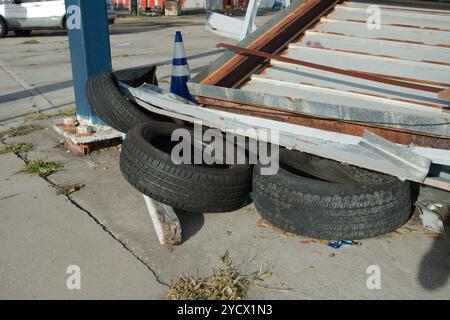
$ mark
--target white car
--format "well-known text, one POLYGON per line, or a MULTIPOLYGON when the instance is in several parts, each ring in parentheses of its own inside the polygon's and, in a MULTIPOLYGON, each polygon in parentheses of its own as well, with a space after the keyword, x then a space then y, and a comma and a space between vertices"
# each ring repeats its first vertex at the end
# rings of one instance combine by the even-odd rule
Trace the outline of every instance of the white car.
MULTIPOLYGON (((64 0, 0 0, 0 38, 6 37, 9 31, 13 31, 18 35, 29 35, 33 29, 65 29, 65 19, 66 13, 64 0)), ((109 23, 113 24, 116 18, 116 14, 114 10, 112 0, 106 0, 108 19, 109 23)))

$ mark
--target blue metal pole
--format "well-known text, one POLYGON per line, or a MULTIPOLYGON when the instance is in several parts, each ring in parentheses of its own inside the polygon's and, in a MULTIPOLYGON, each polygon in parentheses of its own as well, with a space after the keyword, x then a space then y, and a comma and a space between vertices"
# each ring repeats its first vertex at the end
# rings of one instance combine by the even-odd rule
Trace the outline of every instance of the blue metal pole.
POLYGON ((75 93, 77 113, 77 117, 81 124, 107 126, 95 113, 92 109, 87 99, 85 85, 88 78, 95 73, 104 72, 109 72, 112 70, 108 23, 106 5, 106 1, 92 0, 65 0, 66 10, 67 29, 69 38, 73 78, 73 82, 75 93))

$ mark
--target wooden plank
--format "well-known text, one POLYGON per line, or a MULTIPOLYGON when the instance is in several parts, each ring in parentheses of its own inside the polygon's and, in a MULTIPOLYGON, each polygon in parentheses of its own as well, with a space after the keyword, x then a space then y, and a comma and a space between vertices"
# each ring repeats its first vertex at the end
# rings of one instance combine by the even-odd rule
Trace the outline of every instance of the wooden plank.
POLYGON ((151 218, 158 238, 161 244, 170 247, 175 246, 181 244, 182 240, 182 232, 180 223, 178 218, 173 208, 164 204, 158 202, 152 199, 145 195, 143 195, 149 214, 151 218))

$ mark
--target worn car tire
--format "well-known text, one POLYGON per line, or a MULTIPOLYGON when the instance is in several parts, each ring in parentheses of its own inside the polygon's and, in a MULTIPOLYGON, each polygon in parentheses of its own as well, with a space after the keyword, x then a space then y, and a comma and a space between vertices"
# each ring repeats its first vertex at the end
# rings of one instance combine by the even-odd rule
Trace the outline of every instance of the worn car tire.
POLYGON ((88 100, 96 114, 111 127, 121 132, 126 133, 129 129, 138 124, 147 122, 153 119, 149 112, 125 98, 118 88, 117 77, 111 73, 99 73, 90 77, 86 84, 86 92, 88 100))
POLYGON ((5 38, 7 36, 8 32, 8 26, 6 22, 3 17, 0 16, 0 38, 5 38))
MULTIPOLYGON (((120 160, 121 171, 126 180, 139 191, 155 200, 181 210, 200 213, 223 212, 233 211, 242 207, 250 202, 252 171, 252 165, 240 165, 218 166, 182 164, 178 165, 173 163, 171 156, 171 150, 176 143, 171 142, 171 133, 180 126, 172 123, 154 122, 136 126, 129 131, 123 144, 120 160)), ((185 129, 192 130, 187 127, 180 127, 185 129)))
POLYGON ((294 233, 319 239, 336 240, 350 240, 376 237, 395 230, 403 225, 410 218, 412 204, 410 186, 409 182, 403 182, 394 177, 376 173, 351 166, 342 165, 337 162, 307 155, 292 151, 282 151, 280 155, 280 169, 277 175, 260 175, 261 165, 255 166, 253 178, 253 200, 257 210, 263 218, 275 226, 294 233), (316 171, 308 167, 308 162, 313 163, 315 168, 326 168, 319 178, 312 176, 316 171), (303 165, 304 170, 292 163, 303 165), (297 157, 297 162, 291 161, 297 157))

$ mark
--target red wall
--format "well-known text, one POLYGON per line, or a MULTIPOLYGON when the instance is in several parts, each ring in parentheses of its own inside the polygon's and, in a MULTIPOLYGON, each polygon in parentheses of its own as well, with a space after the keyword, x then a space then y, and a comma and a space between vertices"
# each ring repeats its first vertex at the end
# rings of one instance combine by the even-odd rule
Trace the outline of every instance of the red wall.
POLYGON ((155 3, 157 2, 159 7, 163 7, 163 0, 141 0, 140 3, 142 8, 151 7, 155 7, 155 3))
POLYGON ((130 0, 113 0, 114 8, 117 10, 130 10, 130 0))

